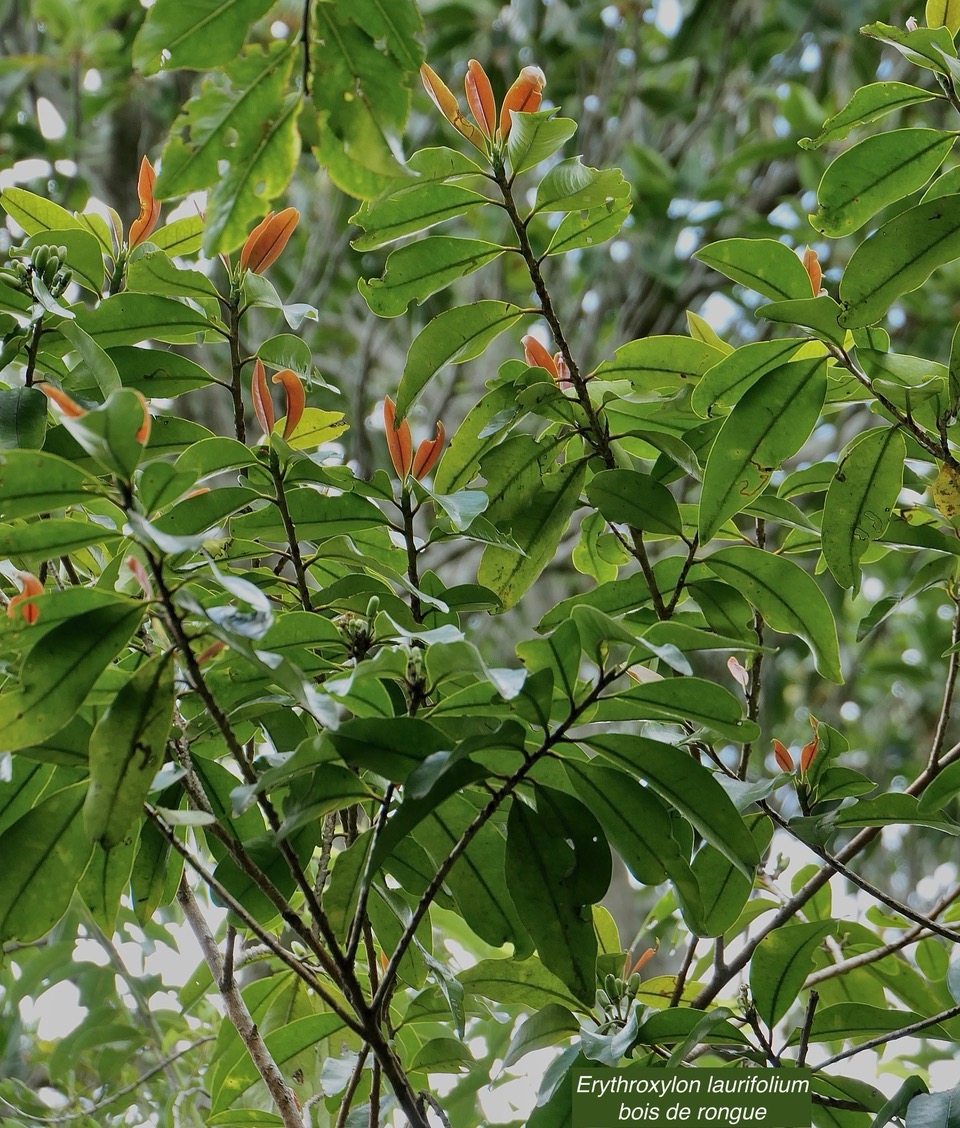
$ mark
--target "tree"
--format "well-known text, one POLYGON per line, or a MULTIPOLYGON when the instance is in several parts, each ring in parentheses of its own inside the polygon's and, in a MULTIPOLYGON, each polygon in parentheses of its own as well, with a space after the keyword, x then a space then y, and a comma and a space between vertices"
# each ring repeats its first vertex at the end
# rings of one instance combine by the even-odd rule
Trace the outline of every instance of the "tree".
POLYGON ((447 87, 474 17, 455 7, 435 15, 429 66, 416 4, 155 4, 147 12, 119 0, 76 13, 44 4, 42 33, 73 65, 66 85, 24 56, 9 68, 11 92, 74 121, 62 150, 26 129, 13 134, 17 158, 43 150, 56 162, 48 194, 15 181, 0 191, 11 247, 0 273, 0 546, 7 615, 0 628, 2 1100, 10 1123, 273 1125, 490 1124, 485 1102, 534 1049, 556 1049, 527 1125, 569 1124, 574 1071, 583 1065, 812 1068, 816 1124, 947 1123, 949 1097, 925 1090, 960 1032, 953 946, 960 884, 948 852, 960 782, 954 699, 960 656, 958 576, 960 337, 949 341, 960 214, 950 115, 959 110, 956 5, 928 2, 924 28, 872 22, 854 49, 840 15, 757 4, 721 52, 693 61, 709 2, 641 44, 639 8, 511 7, 499 25, 556 46, 556 58, 464 65, 465 98, 447 87), (158 166, 129 157, 124 175, 87 157, 83 135, 116 138, 132 74, 163 135, 158 166), (579 141, 592 155, 617 137, 643 190, 636 199, 622 170, 574 154, 578 122, 542 100, 555 84, 595 124, 619 93, 630 125, 647 123, 664 155, 599 126, 579 141), (53 1047, 23 1023, 22 1005, 70 975, 86 1013, 53 1047), (203 960, 170 1006, 170 979, 130 964, 130 946, 179 950, 189 929, 203 960), (573 91, 578 61, 648 51, 656 82, 598 68, 603 98, 573 91), (604 905, 618 858, 630 873, 642 922, 635 937, 604 905), (849 1060, 888 1045, 905 1083, 893 1100, 849 1060), (846 91, 822 63, 850 49, 865 87, 846 91), (426 91, 405 161, 398 156, 418 71, 426 91), (825 75, 817 88, 764 86, 798 66, 825 75), (85 115, 95 63, 112 122, 85 115), (607 243, 614 263, 643 258, 643 279, 598 264, 607 243), (206 204, 162 221, 163 208, 201 190, 206 204), (357 362, 358 388, 346 383, 337 356, 357 362), (909 832, 912 860, 891 848, 909 832))

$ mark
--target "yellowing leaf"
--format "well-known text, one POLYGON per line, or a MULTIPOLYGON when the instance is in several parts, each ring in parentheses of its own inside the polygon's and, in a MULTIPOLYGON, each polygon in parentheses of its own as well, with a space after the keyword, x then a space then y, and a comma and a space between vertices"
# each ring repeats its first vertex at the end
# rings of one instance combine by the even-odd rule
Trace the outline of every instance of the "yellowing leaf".
POLYGON ((960 513, 960 467, 947 463, 942 466, 933 487, 933 499, 936 507, 943 517, 952 522, 960 513))
POLYGON ((925 8, 925 24, 930 28, 945 26, 954 36, 960 28, 960 0, 927 0, 925 8))
MULTIPOLYGON (((343 434, 349 428, 342 412, 326 411, 314 408, 306 408, 295 430, 287 442, 294 449, 309 450, 331 441, 343 434)), ((274 430, 282 434, 285 417, 276 424, 274 430)))

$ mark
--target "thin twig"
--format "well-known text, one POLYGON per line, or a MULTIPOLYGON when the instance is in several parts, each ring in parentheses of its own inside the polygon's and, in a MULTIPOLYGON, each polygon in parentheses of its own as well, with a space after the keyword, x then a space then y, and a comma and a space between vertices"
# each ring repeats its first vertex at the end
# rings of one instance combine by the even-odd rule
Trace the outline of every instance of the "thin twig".
POLYGON ((933 768, 937 766, 943 747, 949 723, 960 663, 960 639, 960 599, 954 597, 955 611, 951 635, 951 651, 946 679, 943 698, 930 755, 927 766, 933 768))
POLYGON ((896 1031, 878 1036, 840 1053, 818 1064, 816 1068, 821 1070, 863 1052, 912 1035, 939 1023, 947 1021, 960 1016, 960 1005, 956 1005, 931 1017, 911 1024, 896 1031))
POLYGON ((677 975, 673 991, 671 995, 669 1006, 672 1008, 678 1006, 682 998, 688 975, 693 962, 700 937, 692 934, 687 951, 680 969, 677 975))
POLYGON ((65 1113, 61 1112, 53 1117, 36 1116, 18 1108, 0 1096, 0 1101, 13 1111, 18 1117, 37 1123, 59 1125, 65 1122, 88 1119, 95 1113, 112 1105, 122 1097, 137 1090, 144 1084, 199 1047, 216 1039, 216 1034, 209 1034, 196 1039, 187 1046, 166 1057, 141 1075, 134 1081, 112 1092, 87 1108, 77 1112, 65 1113))
POLYGON ((572 707, 567 717, 502 785, 467 827, 439 867, 418 901, 385 970, 379 987, 374 996, 371 1009, 378 1014, 395 978, 401 961, 429 907, 456 861, 461 857, 475 837, 540 760, 549 753, 554 746, 564 741, 566 734, 584 712, 599 698, 606 687, 623 674, 623 670, 618 668, 612 671, 602 672, 595 685, 579 704, 572 707))
POLYGON ((355 1095, 360 1083, 365 1062, 369 1053, 369 1045, 365 1044, 359 1052, 356 1063, 341 1101, 341 1105, 334 1128, 345 1128, 355 1095))
POLYGON ((803 1066, 805 1062, 815 1014, 819 1001, 819 993, 813 989, 809 994, 807 1007, 799 1044, 797 1062, 797 1066, 803 1066))

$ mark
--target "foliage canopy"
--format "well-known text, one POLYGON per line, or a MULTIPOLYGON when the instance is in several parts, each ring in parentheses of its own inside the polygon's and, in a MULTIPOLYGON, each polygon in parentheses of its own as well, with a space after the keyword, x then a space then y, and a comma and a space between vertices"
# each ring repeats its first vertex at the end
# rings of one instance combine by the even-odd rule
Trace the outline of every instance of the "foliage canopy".
MULTIPOLYGON (((0 280, 0 678, 0 1039, 5 1123, 244 1125, 569 1125, 572 1069, 582 1064, 813 1069, 817 1128, 950 1124, 950 1095, 926 1091, 960 1035, 958 872, 951 860, 960 778, 954 699, 960 656, 957 260, 960 248, 958 5, 928 2, 924 27, 880 22, 888 6, 863 3, 822 19, 793 4, 756 5, 757 28, 730 13, 714 55, 704 0, 668 31, 634 4, 435 8, 408 0, 286 3, 158 0, 146 10, 120 0, 73 6, 36 0, 43 52, 9 52, 0 280), (70 976, 84 1017, 53 1045, 24 1025, 25 1006, 70 976), (85 132, 119 151, 123 114, 150 98, 156 168, 128 143, 122 177, 86 152, 85 132), (531 1112, 491 1112, 491 1098, 542 1049, 553 1053, 531 1112), (152 952, 179 949, 189 927, 202 960, 185 983, 152 971, 152 952), (892 1100, 850 1060, 886 1046, 903 1084, 892 1100), (73 124, 54 139, 37 132, 68 104, 73 124), (598 93, 577 91, 579 61, 586 60, 598 93), (50 160, 46 185, 29 179, 38 152, 50 160), (485 38, 490 74, 466 52, 485 38), (444 79, 465 74, 466 109, 444 79)), ((21 5, 8 4, 11 44, 21 5)))

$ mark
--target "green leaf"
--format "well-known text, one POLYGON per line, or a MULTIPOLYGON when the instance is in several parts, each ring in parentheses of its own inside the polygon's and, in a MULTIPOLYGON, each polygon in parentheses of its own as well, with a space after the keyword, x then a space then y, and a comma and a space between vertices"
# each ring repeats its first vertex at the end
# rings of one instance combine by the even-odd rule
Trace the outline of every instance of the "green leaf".
POLYGON ((942 812, 938 817, 928 809, 920 810, 919 801, 913 796, 905 793, 889 793, 870 798, 860 798, 826 816, 825 824, 831 827, 842 828, 896 825, 909 825, 926 826, 955 836, 960 835, 960 826, 942 812))
MULTIPOLYGON (((228 1032, 223 1045, 218 1041, 216 1052, 217 1070, 211 1085, 211 1111, 216 1114, 222 1112, 262 1083, 261 1075, 231 1024, 225 1022, 220 1029, 228 1032), (235 1039, 240 1045, 240 1054, 226 1058, 227 1048, 235 1039), (230 1061, 230 1068, 221 1068, 225 1061, 230 1061)), ((329 1038, 343 1028, 343 1022, 336 1013, 322 1012, 299 1017, 264 1034, 264 1041, 273 1061, 281 1068, 301 1055, 311 1051, 315 1054, 317 1044, 329 1038)))
POLYGON ((149 242, 172 258, 194 254, 201 247, 205 221, 201 215, 184 217, 167 224, 152 233, 149 242))
MULTIPOLYGON (((640 785, 634 777, 594 759, 588 762, 565 760, 562 766, 571 790, 599 821, 608 840, 635 879, 642 884, 659 885, 667 878, 695 895, 696 888, 685 853, 673 834, 671 819, 667 809, 651 790, 640 785)), ((537 775, 545 775, 545 768, 541 767, 537 775)))
MULTIPOLYGON (((685 817, 703 838, 713 846, 746 877, 752 880, 754 871, 760 860, 760 853, 750 830, 726 793, 711 773, 682 749, 637 737, 614 734, 591 736, 589 745, 621 768, 637 776, 667 803, 685 817)), ((682 685, 686 679, 674 682, 666 681, 653 685, 682 685)))
POLYGON ((799 143, 803 149, 815 149, 826 143, 844 139, 855 126, 871 122, 887 114, 914 104, 931 100, 939 95, 905 83, 890 81, 874 83, 856 90, 845 107, 825 121, 819 134, 814 138, 802 138, 799 143))
POLYGON ((607 521, 626 524, 638 529, 651 532, 679 535, 682 529, 679 507, 669 490, 651 477, 637 471, 615 469, 600 472, 593 477, 587 487, 587 496, 607 521))
POLYGON ((192 344, 196 335, 210 329, 210 324, 206 317, 194 309, 172 298, 138 293, 122 293, 106 298, 96 309, 79 312, 76 321, 77 326, 90 336, 100 348, 106 350, 121 345, 133 345, 149 339, 192 344))
POLYGON ((827 390, 825 363, 820 357, 812 360, 788 362, 764 375, 746 391, 724 422, 710 452, 704 474, 699 517, 701 542, 705 544, 714 537, 723 524, 758 496, 783 461, 796 453, 808 438, 819 418, 827 390))
POLYGON ((630 342, 617 349, 613 360, 602 363, 592 375, 595 380, 607 380, 628 379, 638 392, 662 391, 677 392, 687 381, 691 381, 705 373, 722 359, 724 354, 716 347, 691 337, 665 335, 649 337, 630 342))
POLYGON ((802 338, 792 338, 753 342, 743 345, 714 364, 695 386, 691 395, 690 405, 701 417, 707 418, 718 409, 726 409, 735 405, 743 395, 761 376, 791 359, 802 348, 817 348, 802 338))
MULTIPOLYGON (((700 894, 700 905, 688 905, 681 902, 684 918, 691 930, 698 935, 711 937, 722 936, 740 917, 753 889, 753 880, 749 879, 714 847, 707 844, 698 851, 691 866, 700 894)), ((761 813, 744 817, 761 856, 768 846, 773 830, 772 822, 761 813)))
POLYGON ((860 582, 859 561, 872 541, 883 535, 888 525, 891 511, 898 498, 902 485, 906 446, 902 433, 896 427, 875 429, 857 438, 840 461, 828 488, 822 519, 822 547, 825 560, 836 581, 843 587, 858 590, 860 582))
POLYGON ((734 740, 744 742, 757 739, 759 732, 756 723, 746 720, 738 699, 728 690, 700 678, 670 678, 659 681, 651 681, 602 700, 597 711, 598 719, 620 721, 638 720, 693 721, 734 740))
POLYGON ((119 538, 120 532, 82 519, 52 518, 29 524, 0 524, 0 556, 7 558, 15 557, 25 561, 36 561, 71 553, 92 545, 119 538))
POLYGON ((80 379, 87 375, 91 376, 102 394, 105 398, 121 387, 121 380, 114 361, 95 340, 74 322, 64 321, 59 327, 60 332, 68 339, 80 356, 80 363, 71 371, 71 380, 75 375, 80 379))
POLYGON ((555 231, 545 253, 550 256, 566 253, 575 249, 599 246, 619 232, 632 208, 632 199, 628 197, 609 200, 594 208, 579 212, 567 213, 555 231))
POLYGON ((838 238, 857 230, 882 208, 904 198, 920 188, 933 176, 955 144, 957 134, 919 128, 894 130, 864 140, 841 154, 827 169, 818 188, 819 209, 809 220, 819 232, 833 238, 838 238))
POLYGON ((74 279, 99 297, 104 283, 103 250, 97 238, 89 231, 77 229, 78 221, 70 223, 66 230, 43 230, 32 235, 25 243, 24 248, 31 251, 40 246, 67 247, 66 263, 72 271, 74 279))
POLYGON ((925 22, 928 28, 946 27, 954 37, 960 28, 960 2, 956 0, 926 0, 925 9, 925 22))
POLYGON ((484 959, 457 975, 458 979, 467 991, 491 1000, 532 1010, 541 1008, 551 1003, 582 1010, 582 1006, 560 979, 546 968, 536 956, 520 962, 511 957, 506 959, 484 959))
POLYGON ((960 257, 960 196, 947 196, 929 200, 903 212, 877 230, 855 250, 848 263, 840 284, 840 297, 844 309, 839 324, 848 328, 866 326, 879 321, 898 297, 921 286, 936 268, 960 257))
POLYGON ((142 813, 142 806, 156 773, 163 763, 167 739, 172 722, 175 701, 172 653, 143 662, 127 682, 94 728, 90 741, 90 783, 84 807, 84 824, 88 836, 109 851, 121 842, 142 813))
POLYGON ((921 28, 911 31, 879 22, 861 28, 861 33, 893 46, 911 63, 949 77, 950 71, 944 59, 944 54, 956 59, 957 55, 951 32, 946 27, 921 28))
POLYGON ((143 607, 125 602, 116 602, 77 615, 60 623, 43 635, 25 657, 19 679, 19 688, 7 690, 0 698, 0 751, 13 751, 40 742, 66 725, 77 711, 103 670, 129 639, 142 619, 143 607))
MULTIPOLYGON (((852 1040, 864 1040, 877 1035, 888 1034, 922 1020, 925 1016, 910 1011, 882 1009, 878 1007, 856 1002, 849 1002, 819 1008, 815 1015, 809 1037, 810 1042, 852 1040)), ((950 1039, 945 1030, 932 1025, 924 1033, 924 1037, 950 1039)))
POLYGON ((524 316, 524 310, 508 302, 489 300, 482 300, 471 305, 447 310, 428 323, 411 345, 397 394, 396 412, 398 422, 404 418, 430 380, 445 364, 465 362, 481 354, 494 339, 524 316))
POLYGON ((560 978, 578 999, 589 1007, 595 1001, 597 941, 590 912, 584 913, 567 881, 569 873, 577 863, 575 851, 568 842, 557 838, 554 827, 516 797, 511 805, 507 829, 506 877, 507 888, 545 966, 560 978))
MULTIPOLYGON (((318 33, 311 52, 313 63, 313 100, 318 112, 315 155, 341 190, 363 199, 378 195, 407 173, 397 159, 395 138, 402 133, 409 107, 408 67, 388 50, 388 36, 371 36, 346 3, 325 3, 313 9, 318 33)), ((410 18, 410 26, 415 26, 419 19, 412 0, 390 3, 391 12, 410 18)), ((407 43, 419 55, 415 42, 407 43)), ((367 0, 361 6, 370 9, 367 0)))
POLYGON ((192 298, 196 300, 211 299, 218 302, 219 296, 214 284, 201 271, 177 267, 166 252, 158 251, 141 255, 127 265, 126 286, 128 291, 192 298))
POLYGON ((311 379, 314 371, 311 349, 303 339, 292 334, 280 334, 264 342, 256 353, 265 364, 276 369, 289 368, 303 379, 311 379))
POLYGON ((145 451, 140 429, 145 426, 146 405, 140 396, 131 389, 121 388, 111 393, 105 403, 76 418, 64 416, 61 425, 86 452, 106 470, 129 481, 145 451))
MULTIPOLYGON (((317 542, 343 535, 348 535, 385 525, 387 519, 372 501, 355 494, 344 494, 337 496, 323 495, 308 487, 287 490, 286 497, 289 513, 300 539, 317 542)), ((243 538, 273 542, 286 542, 287 534, 279 508, 272 502, 255 512, 235 518, 231 524, 232 533, 243 538)))
POLYGON ((78 783, 58 791, 26 814, 0 835, 0 854, 4 859, 4 878, 0 885, 0 943, 13 939, 26 943, 42 938, 65 913, 91 857, 93 846, 84 833, 81 815, 85 785, 78 783))
POLYGON ((344 761, 352 767, 368 768, 399 784, 429 756, 437 752, 450 749, 452 741, 428 722, 412 717, 354 719, 341 726, 337 731, 329 734, 329 738, 344 761))
POLYGON ((423 29, 417 6, 413 0, 349 0, 345 3, 341 1, 340 7, 348 12, 350 17, 373 40, 383 40, 387 50, 406 71, 417 71, 423 59, 423 51, 419 39, 423 29))
POLYGON ((212 381, 211 375, 196 362, 169 350, 139 348, 132 346, 119 346, 108 350, 108 354, 119 372, 123 386, 139 391, 148 398, 173 398, 195 389, 209 385, 212 381))
POLYGON ((554 1046, 578 1033, 580 1028, 578 1021, 568 1008, 558 1003, 549 1003, 524 1021, 512 1038, 503 1061, 504 1068, 509 1068, 520 1060, 527 1054, 536 1050, 554 1046))
POLYGON ((175 0, 158 0, 149 10, 133 44, 133 65, 145 74, 152 74, 163 68, 169 70, 181 68, 204 70, 233 60, 241 49, 251 24, 266 14, 273 5, 273 0, 193 0, 188 4, 175 0))
MULTIPOLYGON (((499 947, 508 942, 515 946, 515 959, 522 960, 530 953, 532 946, 506 890, 505 863, 505 843, 501 831, 488 823, 477 832, 448 875, 445 882, 467 926, 487 943, 499 947)), ((437 867, 443 862, 478 815, 478 808, 462 795, 452 795, 419 824, 413 834, 413 840, 427 851, 437 867)))
POLYGON ((810 280, 799 257, 784 244, 772 239, 730 238, 713 243, 695 253, 694 257, 718 272, 773 301, 812 297, 810 280))
POLYGON ((828 935, 835 935, 839 927, 834 921, 783 926, 764 937, 755 950, 750 965, 750 985, 755 1005, 762 1020, 771 1028, 779 1022, 797 999, 803 984, 813 967, 813 954, 828 935))
POLYGON ((841 347, 844 341, 844 331, 840 327, 838 321, 841 311, 839 303, 833 298, 827 295, 766 304, 756 310, 757 317, 778 323, 809 328, 817 338, 841 347))
POLYGON ((394 317, 404 313, 411 302, 422 303, 426 298, 459 278, 471 273, 502 254, 505 248, 480 240, 455 238, 446 236, 434 236, 410 243, 392 252, 388 258, 383 276, 379 279, 361 280, 358 286, 372 312, 382 317, 394 317))
POLYGON ((59 509, 74 503, 88 501, 95 497, 100 486, 95 478, 65 459, 41 451, 0 451, 0 516, 6 519, 31 516, 59 509))
POLYGON ((611 201, 619 201, 630 196, 630 188, 619 169, 599 170, 582 165, 581 157, 577 156, 563 161, 551 168, 538 187, 535 212, 570 212, 583 211, 602 206, 611 201))
POLYGON ((108 851, 96 847, 77 891, 98 926, 109 936, 114 932, 122 898, 129 886, 137 845, 137 837, 135 833, 115 849, 108 851))
POLYGON ((504 610, 514 606, 554 556, 578 502, 586 472, 586 462, 567 462, 557 470, 544 476, 541 486, 526 508, 509 519, 509 533, 522 552, 490 545, 484 551, 478 571, 478 583, 496 593, 504 610))
POLYGON ((414 154, 407 167, 416 176, 416 180, 403 180, 393 190, 362 206, 351 218, 351 222, 363 228, 365 233, 354 240, 352 246, 359 251, 371 250, 394 241, 406 235, 425 230, 487 202, 486 198, 476 191, 457 183, 446 183, 448 178, 477 176, 481 171, 473 162, 452 150, 437 148, 424 150, 414 154))
MULTIPOLYGON (((0 391, 0 451, 23 450, 39 450, 45 438, 48 405, 46 397, 39 389, 32 387, 21 387, 0 391)), ((0 460, 0 513, 4 513, 4 463, 0 460)))
POLYGON ((78 219, 71 213, 58 204, 19 187, 9 187, 0 192, 0 204, 8 215, 12 217, 29 236, 46 231, 86 230, 78 219))
POLYGON ((140 839, 130 878, 130 897, 138 923, 143 927, 160 907, 173 899, 183 870, 184 862, 182 855, 175 851, 152 823, 146 821, 141 828, 140 839))
MULTIPOLYGON (((214 72, 205 78, 198 93, 188 101, 173 125, 164 150, 154 194, 159 200, 180 196, 214 185, 220 178, 219 161, 226 156, 232 164, 255 151, 263 122, 283 99, 292 64, 292 54, 289 42, 281 41, 265 51, 259 47, 250 48, 233 61, 224 74, 214 72), (236 141, 228 150, 223 147, 227 134, 236 141)), ((171 232, 169 226, 152 234, 149 241, 172 254, 187 254, 185 247, 169 247, 171 232)), ((176 222, 191 224, 187 239, 194 240, 203 233, 203 222, 198 216, 176 222)))
POLYGON ((928 1092, 928 1088, 924 1079, 916 1075, 906 1078, 897 1091, 882 1107, 878 1112, 869 1128, 884 1128, 889 1122, 895 1118, 901 1121, 905 1119, 904 1115, 911 1101, 919 1094, 928 1092))
POLYGON ((208 196, 203 248, 209 258, 218 253, 233 251, 245 241, 250 225, 262 217, 270 202, 286 190, 300 155, 300 136, 296 125, 302 102, 297 94, 292 94, 269 109, 256 132, 257 144, 251 151, 235 157, 227 174, 218 180, 208 196))
POLYGON ((704 562, 717 576, 742 593, 760 613, 769 627, 782 633, 792 634, 803 639, 814 654, 818 671, 825 677, 837 684, 843 684, 835 620, 828 604, 813 578, 791 560, 750 546, 737 546, 711 554, 704 562))
POLYGON ((557 110, 545 110, 533 113, 516 113, 508 138, 507 153, 512 174, 516 176, 535 166, 558 150, 576 132, 577 123, 570 119, 553 117, 557 110))
POLYGON ((931 1093, 920 1093, 914 1096, 907 1106, 904 1121, 905 1128, 956 1128, 960 1122, 960 1085, 948 1091, 931 1093))

